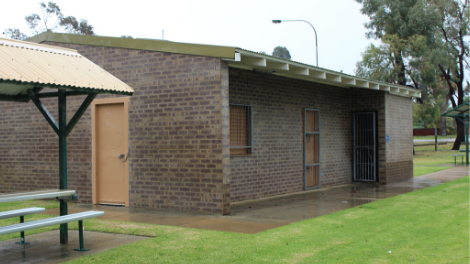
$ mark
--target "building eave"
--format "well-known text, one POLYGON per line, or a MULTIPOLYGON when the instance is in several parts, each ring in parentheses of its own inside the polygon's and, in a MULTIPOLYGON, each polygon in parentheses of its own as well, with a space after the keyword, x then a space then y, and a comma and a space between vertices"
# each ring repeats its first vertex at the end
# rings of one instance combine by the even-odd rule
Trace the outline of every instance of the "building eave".
POLYGON ((388 92, 391 94, 407 97, 421 97, 421 92, 416 89, 400 85, 370 80, 337 72, 309 65, 248 51, 241 49, 236 49, 235 59, 222 59, 227 62, 229 67, 238 68, 249 70, 257 70, 285 77, 327 84, 339 87, 348 88, 360 88, 388 92))

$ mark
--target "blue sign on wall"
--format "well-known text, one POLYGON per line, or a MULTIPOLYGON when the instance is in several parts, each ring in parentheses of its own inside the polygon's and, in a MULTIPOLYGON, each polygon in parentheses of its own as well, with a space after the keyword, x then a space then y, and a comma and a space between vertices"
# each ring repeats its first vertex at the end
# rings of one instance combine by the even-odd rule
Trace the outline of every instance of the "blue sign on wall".
POLYGON ((386 135, 386 142, 389 142, 389 135, 386 135))

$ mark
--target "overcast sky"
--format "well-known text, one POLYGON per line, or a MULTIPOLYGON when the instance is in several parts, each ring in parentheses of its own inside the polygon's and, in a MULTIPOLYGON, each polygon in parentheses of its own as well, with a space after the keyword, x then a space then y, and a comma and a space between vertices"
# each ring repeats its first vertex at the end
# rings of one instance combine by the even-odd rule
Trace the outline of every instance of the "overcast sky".
MULTIPOLYGON (((313 29, 307 24, 302 22, 293 22, 277 24, 272 23, 272 19, 291 20, 308 20, 315 28, 318 35, 319 66, 325 68, 354 75, 356 61, 361 60, 361 53, 371 41, 365 38, 366 30, 363 25, 369 18, 360 13, 361 5, 352 0, 250 0, 195 0, 145 1, 141 0, 123 1, 79 0, 81 1, 56 0, 64 15, 88 20, 89 24, 93 25, 97 35, 112 36, 130 35, 135 38, 146 38, 161 39, 163 29, 165 40, 180 42, 234 46, 254 51, 264 51, 270 55, 275 46, 285 46, 289 50, 293 60, 308 64, 315 65, 315 38, 313 29)), ((38 0, 17 0, 15 1, 2 1, 2 14, 0 18, 0 32, 8 28, 17 28, 32 36, 23 17, 33 13, 41 14, 38 0)))

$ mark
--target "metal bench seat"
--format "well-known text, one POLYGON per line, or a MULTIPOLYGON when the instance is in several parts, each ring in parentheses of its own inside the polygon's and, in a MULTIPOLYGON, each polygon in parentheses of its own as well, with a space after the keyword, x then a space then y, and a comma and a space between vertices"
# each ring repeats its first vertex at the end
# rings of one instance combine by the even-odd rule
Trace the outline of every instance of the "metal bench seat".
POLYGON ((56 217, 51 218, 38 220, 22 223, 6 226, 0 227, 0 235, 3 235, 18 232, 23 232, 28 230, 40 228, 48 226, 67 223, 75 221, 79 221, 79 246, 78 251, 82 251, 89 250, 84 248, 83 243, 83 220, 102 216, 104 215, 104 211, 88 211, 84 212, 56 217))
POLYGON ((8 211, 0 212, 0 219, 6 219, 21 216, 19 217, 32 214, 41 213, 45 211, 45 208, 33 207, 29 208, 28 208, 13 210, 8 211))
MULTIPOLYGON (((20 216, 20 223, 24 223, 24 216, 43 212, 45 211, 45 208, 33 207, 29 208, 27 208, 0 212, 0 219, 6 219, 20 216)), ((20 242, 17 242, 17 244, 30 244, 25 242, 25 240, 24 231, 21 231, 21 238, 20 242)))
POLYGON ((0 194, 0 203, 19 201, 28 200, 40 199, 51 198, 62 197, 67 196, 71 196, 75 195, 75 190, 60 190, 56 189, 54 190, 45 190, 29 192, 20 193, 4 194, 0 194))
POLYGON ((455 154, 451 156, 454 157, 454 165, 456 165, 456 159, 457 157, 461 157, 462 159, 462 165, 463 163, 463 157, 466 155, 462 154, 455 154))

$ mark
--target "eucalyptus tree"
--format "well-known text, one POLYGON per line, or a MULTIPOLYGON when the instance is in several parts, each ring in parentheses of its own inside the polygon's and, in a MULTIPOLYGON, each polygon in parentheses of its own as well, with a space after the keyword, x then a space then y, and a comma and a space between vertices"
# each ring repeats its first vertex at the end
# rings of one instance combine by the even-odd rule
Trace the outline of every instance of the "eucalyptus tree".
MULTIPOLYGON (((34 14, 25 17, 25 21, 26 21, 32 34, 35 35, 45 31, 60 31, 75 34, 90 35, 94 35, 93 26, 88 24, 87 20, 79 20, 73 16, 64 16, 59 6, 55 3, 49 1, 47 4, 42 1, 39 5, 40 9, 42 15, 34 14)), ((2 34, 10 38, 21 40, 25 39, 29 36, 16 28, 8 28, 2 34)))
MULTIPOLYGON (((440 101, 442 107, 441 111, 445 111, 448 99, 454 108, 463 103, 464 94, 463 83, 465 79, 465 70, 468 66, 468 44, 465 40, 469 31, 469 21, 468 0, 355 0, 363 5, 361 12, 370 17, 370 22, 364 25, 369 31, 366 35, 367 37, 381 40, 381 44, 377 46, 371 45, 364 51, 362 61, 357 63, 357 75, 405 85, 411 85, 422 91, 423 97, 421 102, 437 106, 436 102, 440 101), (442 90, 446 91, 447 96, 442 97, 442 90), (440 95, 441 99, 433 98, 440 95)), ((463 124, 457 119, 457 137, 452 149, 458 149, 464 140, 464 133, 463 124)))
MULTIPOLYGON (((468 59, 469 48, 467 38, 469 37, 470 25, 470 12, 468 6, 470 1, 466 0, 425 0, 427 4, 435 6, 439 13, 440 21, 438 25, 438 30, 435 32, 438 48, 433 50, 431 54, 435 64, 448 89, 448 97, 452 106, 455 107, 464 103, 464 98, 466 94, 465 87, 465 71, 470 67, 468 59)), ((460 120, 456 119, 457 127, 457 137, 453 146, 453 150, 459 149, 461 142, 465 142, 465 136, 464 125, 460 120)))

